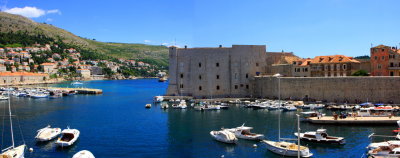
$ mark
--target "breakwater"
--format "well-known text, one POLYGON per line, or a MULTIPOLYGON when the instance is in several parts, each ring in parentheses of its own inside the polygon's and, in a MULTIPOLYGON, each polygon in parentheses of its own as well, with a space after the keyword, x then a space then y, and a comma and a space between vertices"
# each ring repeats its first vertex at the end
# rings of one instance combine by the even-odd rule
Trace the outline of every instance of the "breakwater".
POLYGON ((340 102, 359 103, 369 101, 373 102, 392 103, 400 103, 400 97, 397 96, 400 94, 400 77, 283 77, 279 79, 276 77, 262 77, 256 77, 253 82, 254 88, 251 94, 256 97, 277 98, 279 93, 279 81, 280 79, 281 98, 291 98, 295 100, 321 100, 329 102, 340 102))

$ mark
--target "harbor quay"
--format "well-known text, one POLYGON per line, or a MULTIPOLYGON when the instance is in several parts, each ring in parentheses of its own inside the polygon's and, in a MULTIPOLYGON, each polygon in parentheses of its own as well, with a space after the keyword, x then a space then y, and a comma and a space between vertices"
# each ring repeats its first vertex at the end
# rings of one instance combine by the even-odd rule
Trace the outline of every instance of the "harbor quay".
POLYGON ((396 122, 400 120, 400 117, 396 116, 388 117, 349 117, 341 119, 336 119, 332 116, 324 116, 319 118, 317 117, 313 117, 306 120, 308 122, 316 124, 326 124, 355 125, 395 125, 398 123, 396 122))

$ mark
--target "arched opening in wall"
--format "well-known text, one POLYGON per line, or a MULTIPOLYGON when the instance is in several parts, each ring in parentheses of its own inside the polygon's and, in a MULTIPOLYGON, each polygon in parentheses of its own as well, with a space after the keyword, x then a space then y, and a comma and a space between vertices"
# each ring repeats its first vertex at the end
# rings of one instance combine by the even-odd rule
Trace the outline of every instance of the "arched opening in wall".
POLYGON ((249 75, 247 74, 249 73, 246 73, 246 77, 247 79, 249 75))
POLYGON ((238 89, 238 85, 233 86, 236 88, 234 89, 238 89))
POLYGON ((183 73, 181 73, 180 76, 180 78, 183 78, 183 73))
POLYGON ((390 71, 390 76, 394 76, 394 72, 392 71, 390 71))
POLYGON ((216 89, 219 90, 220 88, 219 84, 218 86, 217 84, 216 89))
POLYGON ((184 87, 183 84, 180 84, 180 88, 183 88, 184 87))
POLYGON ((199 74, 199 80, 203 79, 202 78, 201 74, 200 76, 199 74))
POLYGON ((216 67, 219 67, 219 63, 216 63, 216 67))
POLYGON ((199 69, 202 65, 201 63, 197 64, 199 65, 199 69))
POLYGON ((199 86, 199 91, 203 90, 202 89, 202 86, 199 86))
POLYGON ((219 75, 216 75, 216 79, 219 79, 219 75))
POLYGON ((246 89, 249 89, 249 85, 246 85, 246 89))

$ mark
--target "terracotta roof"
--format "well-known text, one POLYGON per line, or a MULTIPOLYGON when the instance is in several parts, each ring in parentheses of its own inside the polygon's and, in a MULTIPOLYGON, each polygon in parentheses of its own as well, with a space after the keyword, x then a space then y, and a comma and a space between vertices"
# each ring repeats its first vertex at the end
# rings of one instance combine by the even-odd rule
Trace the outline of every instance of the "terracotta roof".
POLYGON ((317 64, 320 63, 348 63, 350 62, 359 63, 359 61, 355 60, 351 57, 349 57, 342 55, 333 55, 329 56, 318 56, 311 60, 311 63, 317 64))
POLYGON ((47 74, 43 74, 28 72, 0 72, 0 76, 47 76, 47 74))
POLYGON ((389 46, 383 45, 379 45, 372 48, 385 48, 389 47, 390 48, 389 46))
POLYGON ((47 65, 48 66, 56 64, 54 63, 43 63, 39 65, 47 65))

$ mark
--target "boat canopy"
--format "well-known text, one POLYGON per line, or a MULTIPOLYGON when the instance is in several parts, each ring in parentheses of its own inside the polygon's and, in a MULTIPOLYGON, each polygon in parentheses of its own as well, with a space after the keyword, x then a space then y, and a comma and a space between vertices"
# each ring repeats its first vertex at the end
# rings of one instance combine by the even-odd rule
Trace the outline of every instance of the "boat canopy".
POLYGON ((309 115, 310 114, 314 114, 318 112, 310 111, 306 111, 308 112, 301 112, 301 114, 309 115))
POLYGON ((317 133, 326 133, 326 129, 317 129, 317 133))
POLYGON ((239 130, 250 130, 254 128, 252 127, 241 126, 236 128, 239 130))

